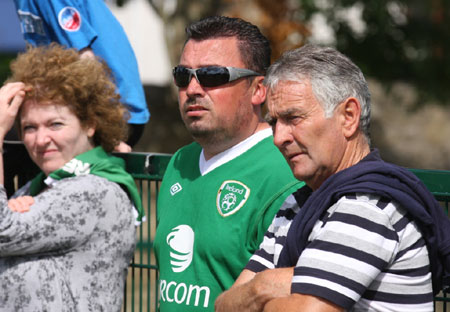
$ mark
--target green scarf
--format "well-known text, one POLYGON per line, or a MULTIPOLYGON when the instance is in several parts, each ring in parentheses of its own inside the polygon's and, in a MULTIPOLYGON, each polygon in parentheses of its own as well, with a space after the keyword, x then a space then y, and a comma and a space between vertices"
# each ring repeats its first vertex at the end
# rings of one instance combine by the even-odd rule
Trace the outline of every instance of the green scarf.
MULTIPOLYGON (((125 163, 123 159, 109 155, 105 152, 101 146, 99 146, 77 156, 67 163, 60 169, 56 170, 48 175, 55 180, 60 180, 65 178, 88 174, 92 174, 101 177, 105 178, 110 181, 120 184, 127 192, 134 204, 138 212, 137 221, 141 222, 144 215, 144 213, 141 200, 135 183, 131 175, 125 171, 125 163)), ((45 174, 41 172, 31 181, 30 192, 31 196, 35 196, 47 186, 44 182, 46 178, 45 174)))

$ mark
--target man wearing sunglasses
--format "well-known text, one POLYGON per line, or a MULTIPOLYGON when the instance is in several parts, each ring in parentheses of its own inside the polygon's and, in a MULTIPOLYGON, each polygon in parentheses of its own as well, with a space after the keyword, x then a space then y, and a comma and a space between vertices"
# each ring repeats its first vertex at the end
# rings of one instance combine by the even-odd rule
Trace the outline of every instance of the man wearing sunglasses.
POLYGON ((190 25, 186 30, 188 38, 183 49, 179 65, 173 69, 174 82, 178 88, 179 107, 182 119, 195 142, 178 150, 172 158, 162 182, 158 198, 157 231, 154 243, 160 273, 160 311, 213 311, 215 298, 224 290, 231 286, 261 241, 265 231, 284 200, 301 185, 293 176, 283 157, 273 144, 272 130, 262 117, 262 106, 266 98, 266 89, 263 85, 264 75, 270 61, 270 44, 256 26, 239 19, 224 17, 210 17, 190 25))

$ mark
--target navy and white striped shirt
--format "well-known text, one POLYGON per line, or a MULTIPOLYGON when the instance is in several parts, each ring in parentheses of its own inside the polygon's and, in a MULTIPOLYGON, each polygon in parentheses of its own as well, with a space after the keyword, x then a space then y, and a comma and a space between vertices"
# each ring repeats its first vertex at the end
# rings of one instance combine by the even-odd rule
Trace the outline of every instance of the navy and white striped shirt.
MULTIPOLYGON (((301 254, 295 266, 291 292, 318 296, 349 310, 364 311, 433 311, 433 299, 430 267, 428 252, 423 238, 414 221, 411 220, 405 210, 396 203, 373 195, 357 194, 343 197, 328 209, 326 213, 315 225, 308 238, 308 244, 301 254)), ((267 232, 259 250, 252 256, 246 268, 257 273, 268 268, 275 268, 293 218, 300 210, 293 195, 286 200, 267 232)))

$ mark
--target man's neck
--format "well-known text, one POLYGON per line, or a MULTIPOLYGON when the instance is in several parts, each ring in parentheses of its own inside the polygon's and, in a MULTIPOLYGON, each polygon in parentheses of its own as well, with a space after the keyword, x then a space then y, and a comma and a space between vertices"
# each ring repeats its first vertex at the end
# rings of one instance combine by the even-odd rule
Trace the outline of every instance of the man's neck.
POLYGON ((262 130, 266 129, 270 127, 266 122, 259 122, 254 129, 247 134, 242 136, 231 139, 226 142, 212 142, 208 144, 197 142, 202 146, 205 160, 209 160, 216 155, 225 151, 240 143, 253 135, 258 132, 262 130))
POLYGON ((358 163, 365 157, 370 153, 370 147, 366 140, 363 136, 358 136, 357 138, 349 143, 349 148, 345 152, 341 164, 336 172, 343 170, 352 166, 358 163))
POLYGON ((310 180, 305 182, 312 190, 316 190, 331 176, 358 163, 359 162, 370 153, 370 147, 366 140, 363 136, 358 136, 349 141, 340 159, 335 168, 331 168, 330 167, 331 171, 324 175, 317 176, 310 180))

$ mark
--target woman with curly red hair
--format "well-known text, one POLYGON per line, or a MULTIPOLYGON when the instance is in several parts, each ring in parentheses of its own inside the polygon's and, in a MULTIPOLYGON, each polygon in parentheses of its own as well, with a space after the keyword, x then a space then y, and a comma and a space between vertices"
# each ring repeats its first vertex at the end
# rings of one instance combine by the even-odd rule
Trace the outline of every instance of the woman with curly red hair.
MULTIPOLYGON (((107 67, 96 59, 80 58, 77 51, 53 44, 45 47, 32 48, 18 57, 11 65, 12 76, 0 90, 0 145, 15 119, 22 139, 31 158, 42 171, 14 195, 18 199, 8 202, 4 188, 0 185, 0 291, 0 310, 79 311, 120 311, 127 268, 135 246, 135 222, 142 220, 141 203, 133 179, 124 169, 122 160, 108 155, 118 143, 126 138, 126 111, 115 91, 107 67)), ((0 184, 3 184, 3 160, 0 154, 0 184)))

